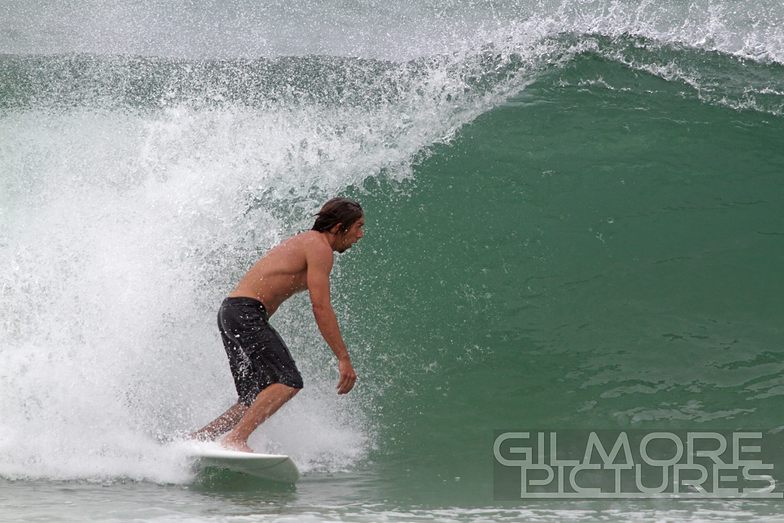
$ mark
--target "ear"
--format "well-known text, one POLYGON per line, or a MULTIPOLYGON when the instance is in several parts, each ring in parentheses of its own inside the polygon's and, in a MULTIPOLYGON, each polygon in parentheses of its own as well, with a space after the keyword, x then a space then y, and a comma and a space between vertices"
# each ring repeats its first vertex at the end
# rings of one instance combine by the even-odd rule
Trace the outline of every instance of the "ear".
POLYGON ((342 223, 338 223, 329 229, 329 232, 332 234, 337 234, 341 231, 342 225, 342 223))

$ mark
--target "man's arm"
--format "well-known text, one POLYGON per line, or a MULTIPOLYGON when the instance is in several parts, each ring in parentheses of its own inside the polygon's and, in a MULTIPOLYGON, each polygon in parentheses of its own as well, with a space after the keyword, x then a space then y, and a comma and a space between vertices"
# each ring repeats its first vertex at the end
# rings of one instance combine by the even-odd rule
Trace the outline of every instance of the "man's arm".
POLYGON ((333 265, 333 255, 331 249, 318 246, 309 246, 306 253, 307 267, 307 285, 311 300, 314 316, 322 336, 335 354, 339 362, 340 379, 337 387, 339 395, 347 393, 355 386, 356 374, 351 363, 348 351, 342 338, 336 316, 331 304, 329 276, 333 265))

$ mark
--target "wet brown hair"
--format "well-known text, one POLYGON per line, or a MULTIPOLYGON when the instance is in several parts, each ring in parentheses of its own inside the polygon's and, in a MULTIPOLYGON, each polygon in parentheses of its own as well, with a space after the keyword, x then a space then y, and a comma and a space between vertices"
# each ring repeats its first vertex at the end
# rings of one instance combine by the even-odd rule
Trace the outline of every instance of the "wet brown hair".
POLYGON ((345 198, 338 197, 327 201, 316 215, 316 219, 312 229, 319 232, 323 232, 328 231, 337 224, 341 224, 340 231, 345 233, 355 222, 363 216, 363 210, 358 202, 345 198))

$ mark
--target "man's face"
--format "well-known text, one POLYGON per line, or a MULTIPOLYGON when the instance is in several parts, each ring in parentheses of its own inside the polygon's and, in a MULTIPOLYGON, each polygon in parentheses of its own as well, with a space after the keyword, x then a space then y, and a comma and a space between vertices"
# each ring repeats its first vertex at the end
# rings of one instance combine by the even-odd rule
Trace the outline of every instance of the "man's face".
POLYGON ((343 253, 364 236, 364 229, 365 219, 363 214, 354 224, 353 223, 345 233, 340 236, 340 241, 337 250, 338 253, 343 253))

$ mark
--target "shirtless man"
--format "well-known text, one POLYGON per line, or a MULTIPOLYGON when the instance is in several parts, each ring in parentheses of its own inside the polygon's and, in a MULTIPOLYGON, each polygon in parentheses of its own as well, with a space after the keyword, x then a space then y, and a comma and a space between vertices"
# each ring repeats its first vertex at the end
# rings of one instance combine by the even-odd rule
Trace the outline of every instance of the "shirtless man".
POLYGON ((302 378, 283 340, 269 324, 268 319, 286 299, 298 292, 308 289, 316 322, 323 337, 338 359, 339 380, 336 393, 346 395, 353 387, 357 377, 352 365, 331 304, 329 278, 333 265, 333 252, 343 253, 364 236, 364 213, 359 203, 343 198, 335 198, 325 203, 319 212, 312 230, 295 235, 273 248, 252 267, 223 302, 218 315, 218 323, 239 398, 237 403, 208 425, 193 433, 191 437, 202 440, 214 440, 222 434, 228 432, 221 442, 225 448, 253 452, 247 443, 249 435, 303 387, 302 378))

